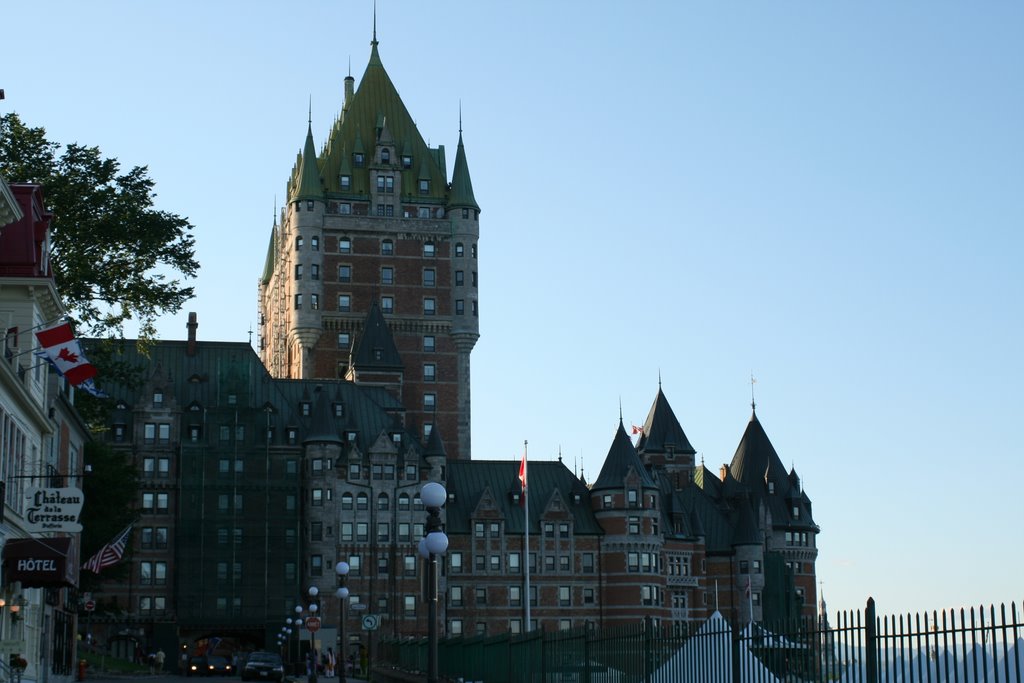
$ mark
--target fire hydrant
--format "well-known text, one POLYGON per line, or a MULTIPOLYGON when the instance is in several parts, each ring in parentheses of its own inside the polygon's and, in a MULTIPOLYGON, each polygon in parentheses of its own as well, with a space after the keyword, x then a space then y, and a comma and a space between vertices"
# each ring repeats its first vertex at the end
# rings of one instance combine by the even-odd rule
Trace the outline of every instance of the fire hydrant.
POLYGON ((80 659, 78 663, 77 674, 77 681, 84 681, 86 676, 86 672, 87 662, 85 659, 80 659))

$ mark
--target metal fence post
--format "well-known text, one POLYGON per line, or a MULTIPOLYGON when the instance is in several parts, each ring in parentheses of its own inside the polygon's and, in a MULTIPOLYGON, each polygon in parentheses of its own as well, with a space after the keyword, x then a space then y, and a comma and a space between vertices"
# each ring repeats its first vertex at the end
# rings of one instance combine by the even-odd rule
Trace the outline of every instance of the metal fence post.
POLYGON ((878 683, 878 672, 877 668, 878 660, 878 643, 876 613, 874 598, 869 597, 867 601, 865 613, 865 660, 866 683, 878 683))

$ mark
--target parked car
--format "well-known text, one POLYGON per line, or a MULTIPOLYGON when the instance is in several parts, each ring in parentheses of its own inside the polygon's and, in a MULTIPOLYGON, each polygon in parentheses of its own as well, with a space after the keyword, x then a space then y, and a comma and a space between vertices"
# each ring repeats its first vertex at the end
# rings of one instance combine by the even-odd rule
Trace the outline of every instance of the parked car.
POLYGON ((241 677, 242 681, 257 680, 266 680, 283 681, 284 675, 284 666, 281 658, 277 653, 258 651, 250 653, 241 671, 241 677))
POLYGON ((186 673, 187 676, 200 675, 208 676, 213 675, 220 675, 225 676, 233 674, 233 667, 230 661, 226 657, 211 655, 197 656, 191 658, 186 673))

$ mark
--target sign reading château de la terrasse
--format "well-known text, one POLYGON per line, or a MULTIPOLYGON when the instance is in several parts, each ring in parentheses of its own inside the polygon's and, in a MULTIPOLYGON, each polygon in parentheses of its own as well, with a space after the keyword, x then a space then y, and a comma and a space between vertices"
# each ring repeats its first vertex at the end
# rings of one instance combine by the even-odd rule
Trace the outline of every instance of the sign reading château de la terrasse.
POLYGON ((83 492, 80 488, 68 487, 64 488, 28 488, 25 495, 25 511, 26 527, 29 532, 81 532, 82 528, 79 519, 84 500, 83 492))

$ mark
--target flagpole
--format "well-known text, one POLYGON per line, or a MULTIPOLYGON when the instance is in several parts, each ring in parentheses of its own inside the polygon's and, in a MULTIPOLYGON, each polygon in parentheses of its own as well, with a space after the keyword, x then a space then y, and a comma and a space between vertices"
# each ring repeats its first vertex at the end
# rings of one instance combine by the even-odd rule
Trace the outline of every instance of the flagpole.
MULTIPOLYGON (((523 490, 524 502, 524 556, 523 561, 525 581, 525 593, 524 597, 525 609, 525 624, 524 633, 529 633, 531 629, 530 590, 530 561, 529 528, 530 519, 529 514, 529 503, 528 486, 523 490)), ((527 453, 528 441, 524 439, 524 452, 523 456, 524 468, 524 474, 526 474, 527 453)))

